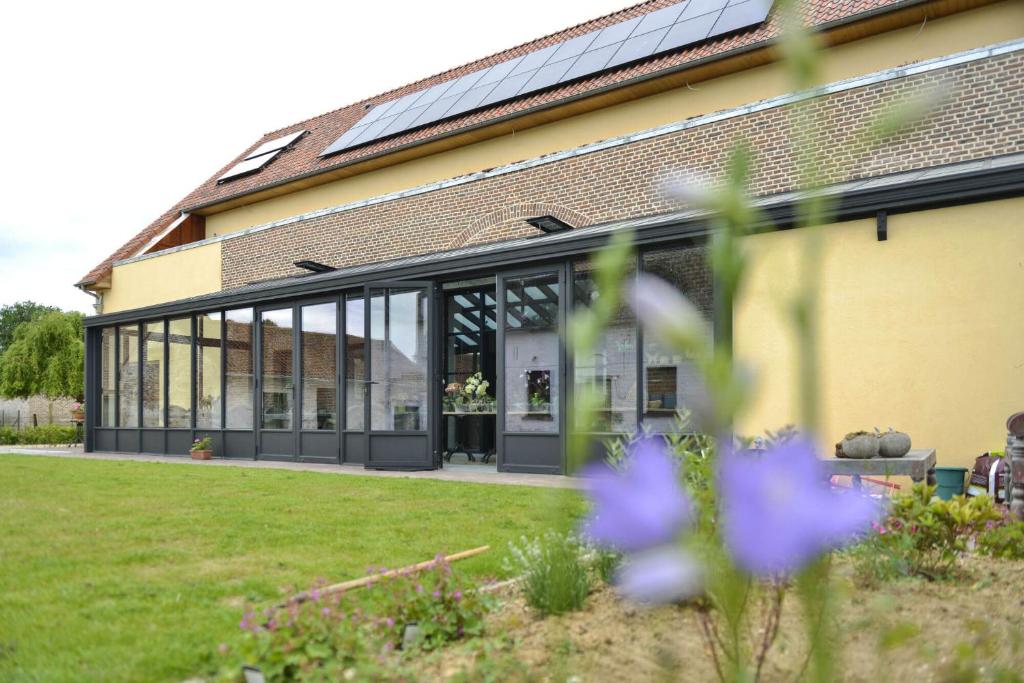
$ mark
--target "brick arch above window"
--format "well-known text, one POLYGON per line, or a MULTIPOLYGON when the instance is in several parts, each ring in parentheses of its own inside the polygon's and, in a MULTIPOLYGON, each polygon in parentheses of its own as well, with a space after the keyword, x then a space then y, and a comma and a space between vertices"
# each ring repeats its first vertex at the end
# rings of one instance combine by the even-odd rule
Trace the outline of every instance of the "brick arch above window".
POLYGON ((587 226, 593 222, 587 215, 573 209, 553 203, 535 202, 511 204, 495 209, 478 218, 452 239, 449 248, 488 243, 537 234, 537 230, 525 222, 527 218, 549 215, 564 221, 575 228, 587 226))

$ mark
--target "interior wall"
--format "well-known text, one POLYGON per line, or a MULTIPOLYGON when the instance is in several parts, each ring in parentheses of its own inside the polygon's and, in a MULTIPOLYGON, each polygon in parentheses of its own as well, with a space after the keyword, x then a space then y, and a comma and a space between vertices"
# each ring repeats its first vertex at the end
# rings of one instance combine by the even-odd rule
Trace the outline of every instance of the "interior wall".
MULTIPOLYGON (((888 216, 888 241, 877 241, 875 220, 850 221, 825 227, 820 297, 820 342, 821 448, 829 452, 847 431, 893 428, 910 433, 915 447, 936 448, 939 465, 971 466, 977 454, 1005 447, 1005 420, 1010 413, 1024 409, 1024 318, 1021 314, 1024 291, 1024 197, 888 216)), ((752 268, 735 310, 735 352, 755 373, 757 384, 754 402, 739 426, 748 435, 797 422, 794 338, 785 316, 795 288, 798 256, 808 236, 807 230, 789 230, 745 238, 752 268)))

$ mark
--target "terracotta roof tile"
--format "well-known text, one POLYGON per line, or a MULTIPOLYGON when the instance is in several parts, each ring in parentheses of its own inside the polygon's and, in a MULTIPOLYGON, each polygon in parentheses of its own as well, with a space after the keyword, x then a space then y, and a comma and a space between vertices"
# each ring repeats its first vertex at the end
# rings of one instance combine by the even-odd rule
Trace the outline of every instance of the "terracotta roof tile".
MULTIPOLYGON (((774 39, 780 32, 779 18, 773 14, 760 26, 612 70, 385 139, 325 158, 318 157, 323 150, 364 116, 367 104, 380 104, 421 89, 536 50, 551 44, 673 4, 677 0, 649 0, 614 13, 603 16, 352 104, 268 133, 214 173, 211 177, 83 277, 79 284, 90 284, 108 277, 114 261, 132 256, 185 209, 251 193, 294 177, 330 170, 413 143, 562 101, 662 71, 774 39), (294 147, 284 152, 259 173, 218 185, 216 179, 253 149, 268 140, 298 130, 310 131, 294 147)), ((803 0, 802 9, 806 25, 817 26, 897 4, 902 0, 803 0)))

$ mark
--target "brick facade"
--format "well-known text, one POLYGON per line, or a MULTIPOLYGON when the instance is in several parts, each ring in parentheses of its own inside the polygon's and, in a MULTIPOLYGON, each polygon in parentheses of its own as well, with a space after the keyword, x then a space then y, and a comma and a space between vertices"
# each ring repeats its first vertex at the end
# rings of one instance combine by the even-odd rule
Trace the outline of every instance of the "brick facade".
MULTIPOLYGON (((535 232, 521 218, 548 212, 578 226, 666 212, 674 208, 659 191, 665 180, 684 167, 713 178, 720 176, 733 145, 746 139, 755 148, 754 193, 773 194, 794 188, 794 169, 789 151, 788 108, 771 108, 750 114, 438 190, 319 217, 225 240, 222 245, 222 284, 225 288, 296 273, 292 262, 306 258, 341 267, 513 238, 535 232)), ((812 128, 807 134, 824 147, 816 151, 831 163, 821 180, 830 183, 1024 151, 1024 54, 1012 53, 912 76, 881 82, 816 98, 808 103, 812 128), (938 88, 945 96, 927 120, 876 150, 857 135, 880 110, 911 94, 938 88)))

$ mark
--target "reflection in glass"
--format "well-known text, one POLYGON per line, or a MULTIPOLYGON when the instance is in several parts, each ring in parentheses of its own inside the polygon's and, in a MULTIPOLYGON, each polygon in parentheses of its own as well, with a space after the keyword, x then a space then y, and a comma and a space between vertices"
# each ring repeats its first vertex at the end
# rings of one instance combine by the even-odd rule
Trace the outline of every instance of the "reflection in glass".
POLYGON ((505 430, 511 432, 558 432, 559 396, 559 284, 557 272, 505 280, 505 430))
POLYGON ((253 405, 254 383, 253 356, 253 312, 251 308, 225 312, 226 352, 225 394, 226 406, 226 427, 230 429, 253 429, 253 405))
POLYGON ((196 379, 195 384, 196 428, 216 429, 221 427, 221 348, 222 328, 221 313, 199 314, 196 319, 196 379))
MULTIPOLYGON (((615 316, 603 330, 590 356, 574 358, 575 387, 580 388, 588 385, 602 397, 599 412, 593 417, 597 432, 632 433, 636 431, 637 370, 636 323, 630 307, 623 302, 615 316)), ((577 308, 589 307, 599 296, 589 262, 574 263, 573 285, 574 303, 577 308)), ((629 277, 633 277, 636 271, 634 266, 629 272, 629 277)))
POLYGON ((168 321, 168 403, 167 426, 171 428, 191 428, 191 318, 179 318, 168 321))
MULTIPOLYGON (((643 420, 645 425, 657 431, 670 431, 674 426, 675 416, 678 410, 694 406, 699 398, 700 382, 697 371, 684 355, 662 344, 649 334, 644 339, 644 387, 643 420)), ((710 335, 713 303, 712 273, 707 261, 707 248, 702 245, 649 252, 643 255, 644 270, 663 279, 677 287, 705 317, 710 335)))
POLYGON ((164 356, 164 321, 145 323, 144 328, 143 361, 143 381, 142 385, 143 401, 143 427, 152 428, 159 428, 164 426, 163 414, 164 398, 164 374, 163 370, 164 356))
POLYGON ((370 302, 371 342, 371 428, 375 430, 400 431, 418 431, 427 429, 428 422, 427 381, 428 365, 427 296, 421 289, 377 289, 372 291, 370 302))
POLYGON ((337 305, 333 302, 303 306, 301 310, 302 397, 302 430, 336 430, 337 410, 336 381, 337 327, 337 305))
POLYGON ((346 413, 345 428, 349 430, 364 430, 366 377, 365 372, 365 329, 364 300, 362 294, 347 294, 345 302, 346 309, 345 318, 345 381, 346 413))
POLYGON ((289 308, 261 312, 262 360, 262 406, 261 425, 263 429, 291 429, 292 422, 293 384, 293 310, 289 308))
POLYGON ((139 396, 138 392, 139 378, 138 372, 139 350, 139 327, 135 324, 120 326, 118 330, 118 344, 119 360, 118 377, 119 427, 130 428, 137 428, 139 424, 138 403, 139 396))
POLYGON ((102 328, 101 335, 101 354, 100 387, 101 394, 100 407, 100 418, 99 425, 103 427, 115 427, 116 403, 116 330, 112 327, 102 328))

